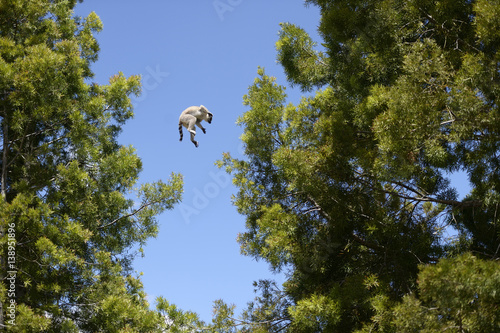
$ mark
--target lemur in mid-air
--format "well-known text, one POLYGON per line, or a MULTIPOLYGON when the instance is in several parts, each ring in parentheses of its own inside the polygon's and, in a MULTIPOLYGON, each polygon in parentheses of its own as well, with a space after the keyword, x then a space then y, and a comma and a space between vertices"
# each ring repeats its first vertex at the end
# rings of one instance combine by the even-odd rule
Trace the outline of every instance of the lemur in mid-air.
POLYGON ((186 127, 191 134, 191 141, 194 143, 195 147, 198 147, 198 142, 194 138, 196 134, 195 125, 199 127, 205 134, 207 130, 201 125, 201 121, 205 120, 210 124, 214 115, 206 109, 203 105, 198 106, 193 106, 189 107, 182 112, 179 118, 179 124, 180 142, 183 138, 182 126, 186 127))

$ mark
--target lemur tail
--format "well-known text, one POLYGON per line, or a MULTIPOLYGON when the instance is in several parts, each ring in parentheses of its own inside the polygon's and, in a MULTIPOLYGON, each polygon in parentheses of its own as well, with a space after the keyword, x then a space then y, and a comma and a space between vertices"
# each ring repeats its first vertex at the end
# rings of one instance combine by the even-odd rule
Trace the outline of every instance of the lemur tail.
POLYGON ((179 127, 180 139, 179 141, 182 141, 183 137, 182 125, 183 124, 179 123, 179 127))

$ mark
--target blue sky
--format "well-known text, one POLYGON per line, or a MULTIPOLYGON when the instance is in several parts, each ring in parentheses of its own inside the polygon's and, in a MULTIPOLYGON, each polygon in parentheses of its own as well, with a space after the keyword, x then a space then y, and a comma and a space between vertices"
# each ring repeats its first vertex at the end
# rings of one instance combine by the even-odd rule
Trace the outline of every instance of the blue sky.
MULTIPOLYGON (((97 36, 101 49, 99 59, 93 66, 96 82, 105 84, 111 76, 121 71, 126 75, 141 74, 143 79, 143 96, 134 100, 135 116, 124 128, 120 141, 123 145, 133 145, 144 162, 140 182, 151 182, 161 179, 166 180, 173 171, 182 173, 185 181, 183 203, 159 216, 160 232, 158 237, 149 241, 145 249, 145 257, 136 259, 135 267, 138 272, 143 272, 142 280, 151 303, 158 296, 162 296, 183 309, 197 312, 205 322, 211 320, 213 301, 220 299, 236 305, 238 314, 254 296, 252 281, 270 278, 282 282, 284 277, 270 273, 267 263, 240 255, 237 234, 245 231, 244 220, 231 203, 231 195, 237 193, 229 176, 213 165, 226 152, 241 157, 240 135, 243 130, 234 123, 246 109, 242 104, 242 97, 257 75, 258 66, 264 67, 267 74, 277 77, 280 84, 287 85, 282 69, 276 62, 275 46, 280 22, 291 22, 299 25, 320 42, 317 32, 320 11, 314 6, 304 7, 304 0, 201 0, 167 1, 154 0, 136 1, 129 0, 113 1, 86 0, 76 8, 76 15, 85 16, 94 10, 101 19, 105 28, 97 36), (195 148, 185 131, 183 142, 179 142, 178 119, 180 112, 188 106, 204 104, 215 115, 212 124, 206 124, 207 135, 198 130, 199 148, 195 148)), ((300 92, 288 88, 289 101, 296 103, 300 98, 300 92)))

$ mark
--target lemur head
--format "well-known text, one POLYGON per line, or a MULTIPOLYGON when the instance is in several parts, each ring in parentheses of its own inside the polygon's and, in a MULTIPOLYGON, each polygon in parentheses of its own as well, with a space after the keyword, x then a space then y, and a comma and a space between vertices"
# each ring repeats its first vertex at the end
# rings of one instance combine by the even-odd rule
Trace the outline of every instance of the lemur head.
POLYGON ((206 114, 205 119, 210 125, 213 117, 213 114, 210 112, 209 112, 207 108, 202 105, 200 106, 200 110, 204 112, 206 114))

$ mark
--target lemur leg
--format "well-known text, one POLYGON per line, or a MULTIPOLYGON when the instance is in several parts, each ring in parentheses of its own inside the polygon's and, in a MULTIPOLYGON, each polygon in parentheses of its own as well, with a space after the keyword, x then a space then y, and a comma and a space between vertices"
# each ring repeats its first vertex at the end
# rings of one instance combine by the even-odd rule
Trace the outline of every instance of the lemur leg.
POLYGON ((197 121, 196 117, 193 116, 189 121, 187 128, 187 129, 191 134, 191 140, 195 146, 196 147, 198 147, 198 142, 195 140, 194 139, 196 134, 195 125, 197 121))
POLYGON ((202 130, 205 135, 206 133, 206 129, 201 125, 201 121, 199 118, 196 122, 196 126, 197 126, 202 130))
POLYGON ((198 147, 198 143, 195 139, 194 141, 195 134, 191 133, 191 140, 195 146, 196 147, 198 147))
POLYGON ((188 131, 192 134, 196 135, 195 125, 197 120, 194 116, 191 116, 188 121, 186 125, 185 125, 188 131))

